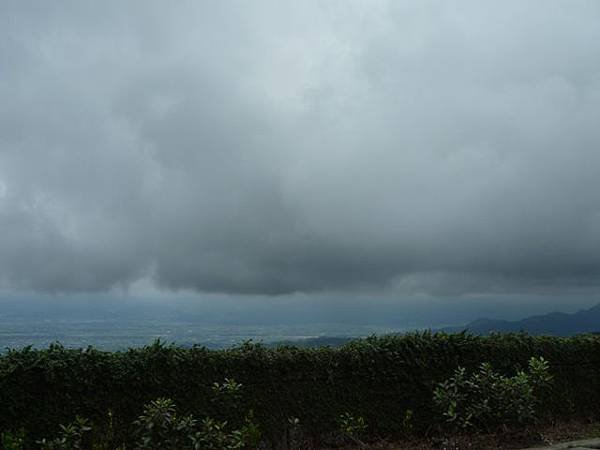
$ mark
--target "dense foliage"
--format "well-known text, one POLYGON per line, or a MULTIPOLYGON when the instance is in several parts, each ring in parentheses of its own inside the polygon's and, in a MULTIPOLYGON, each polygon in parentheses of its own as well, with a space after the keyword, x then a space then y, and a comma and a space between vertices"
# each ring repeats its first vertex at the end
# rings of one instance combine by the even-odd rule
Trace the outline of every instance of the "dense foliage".
MULTIPOLYGON (((25 434, 32 441, 55 435, 61 424, 72 423, 76 416, 85 417, 99 433, 106 434, 108 428, 117 441, 132 444, 134 439, 132 419, 143 415, 144 405, 158 398, 172 398, 182 416, 208 417, 227 422, 234 429, 242 429, 245 418, 239 411, 254 411, 253 419, 266 439, 281 442, 289 431, 290 419, 302 427, 303 432, 316 438, 339 428, 340 417, 359 419, 366 424, 365 435, 390 437, 409 432, 420 433, 445 420, 436 411, 433 393, 439 384, 451 378, 459 366, 471 372, 487 361, 499 374, 514 376, 517 370, 525 370, 531 357, 542 357, 550 363, 549 372, 553 378, 552 391, 544 400, 543 410, 557 418, 600 414, 600 336, 588 335, 568 338, 534 337, 519 334, 482 337, 460 334, 415 333, 402 336, 376 337, 352 342, 340 348, 302 349, 289 346, 270 348, 252 344, 214 352, 201 347, 187 349, 156 343, 148 347, 120 352, 103 352, 91 348, 74 350, 55 345, 45 350, 26 349, 9 352, 0 357, 0 431, 25 434), (218 399, 214 380, 234 379, 244 386, 243 393, 232 406, 218 399)), ((224 392, 235 387, 219 385, 224 392)))
POLYGON ((549 372, 549 364, 542 358, 530 358, 528 370, 518 370, 514 376, 508 376, 495 372, 490 363, 482 363, 478 371, 468 375, 464 367, 459 367, 451 378, 439 384, 434 391, 434 402, 446 420, 447 425, 453 430, 472 429, 493 432, 501 427, 526 425, 535 421, 541 414, 539 408, 541 400, 550 392, 552 377, 549 372))
MULTIPOLYGON (((111 429, 94 435, 92 426, 85 418, 77 417, 73 423, 66 425, 60 425, 58 436, 50 439, 44 438, 35 442, 35 446, 41 450, 126 450, 130 448, 134 450, 246 450, 258 448, 261 433, 248 415, 245 424, 241 429, 231 429, 226 421, 221 422, 208 417, 198 420, 191 415, 183 416, 178 414, 174 402, 170 399, 161 398, 146 404, 142 415, 133 422, 135 439, 131 448, 122 442, 116 442, 111 429)), ((9 433, 2 433, 1 450, 24 450, 24 438, 22 434, 9 433)), ((236 389, 242 388, 238 383, 236 389)))

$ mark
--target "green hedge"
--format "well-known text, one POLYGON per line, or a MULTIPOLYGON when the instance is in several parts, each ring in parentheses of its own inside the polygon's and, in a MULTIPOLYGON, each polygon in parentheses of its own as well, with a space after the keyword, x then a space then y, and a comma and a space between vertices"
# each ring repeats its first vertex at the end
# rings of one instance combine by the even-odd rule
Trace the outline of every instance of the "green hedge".
POLYGON ((545 411, 557 417, 597 416, 600 411, 600 336, 587 335, 567 338, 530 336, 518 334, 481 337, 464 334, 415 333, 401 336, 376 337, 355 341, 336 349, 327 348, 313 349, 290 347, 267 348, 250 344, 227 350, 211 351, 199 346, 187 349, 156 343, 147 347, 120 352, 105 352, 92 349, 66 349, 58 345, 42 350, 24 349, 0 355, 0 430, 17 430, 22 428, 34 439, 55 434, 59 424, 70 422, 77 414, 100 424, 106 422, 107 410, 112 411, 118 435, 127 439, 129 431, 126 426, 141 413, 143 404, 158 397, 168 397, 174 400, 180 412, 222 417, 223 413, 210 400, 212 383, 230 377, 244 385, 242 410, 251 409, 266 438, 278 441, 290 417, 299 418, 306 432, 316 436, 333 429, 340 414, 347 412, 364 417, 373 436, 391 437, 401 432, 406 410, 413 410, 413 431, 420 434, 435 423, 431 394, 436 384, 451 376, 457 365, 473 368, 486 360, 497 370, 509 374, 525 366, 530 356, 542 356, 550 362, 554 383, 553 395, 546 400, 545 411))

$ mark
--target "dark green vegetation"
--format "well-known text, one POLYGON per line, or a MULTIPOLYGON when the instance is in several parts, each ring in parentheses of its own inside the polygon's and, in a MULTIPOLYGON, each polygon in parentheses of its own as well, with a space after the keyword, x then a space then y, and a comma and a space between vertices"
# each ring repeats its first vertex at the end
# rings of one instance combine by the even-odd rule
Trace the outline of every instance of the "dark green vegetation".
POLYGON ((518 426, 534 423, 537 418, 541 417, 541 408, 552 387, 552 376, 549 372, 549 364, 542 358, 531 358, 527 370, 518 370, 514 376, 507 376, 496 372, 489 363, 483 363, 477 371, 468 375, 464 367, 459 367, 451 378, 439 384, 434 391, 433 399, 446 420, 446 425, 457 430, 464 429, 494 432, 506 426, 518 426))
POLYGON ((448 420, 433 394, 441 383, 456 381, 457 367, 464 367, 465 374, 478 373, 483 362, 488 362, 488 380, 504 376, 506 392, 525 392, 537 386, 530 362, 532 357, 542 357, 549 362, 548 373, 552 380, 545 395, 535 397, 535 410, 543 413, 543 420, 597 417, 600 412, 600 336, 586 335, 567 338, 530 336, 519 334, 481 337, 464 334, 415 333, 401 336, 375 337, 352 342, 339 348, 266 347, 250 344, 231 349, 214 351, 199 347, 185 349, 156 343, 144 348, 112 353, 92 349, 72 350, 55 345, 48 349, 11 351, 0 357, 0 430, 17 434, 22 429, 29 442, 56 436, 60 425, 72 423, 78 415, 86 419, 96 434, 113 436, 113 442, 124 442, 133 449, 135 421, 144 412, 144 406, 159 398, 171 398, 180 415, 227 420, 233 429, 241 429, 249 411, 264 440, 274 443, 285 442, 292 428, 300 427, 303 435, 317 442, 340 428, 341 416, 348 431, 360 429, 361 439, 382 438, 401 438, 407 435, 422 435, 447 426, 448 420), (243 386, 234 406, 215 401, 214 382, 232 378, 243 386), (533 378, 519 378, 519 369, 533 378))
MULTIPOLYGON (((259 445, 260 433, 250 414, 246 415, 241 426, 235 429, 226 421, 221 421, 206 417, 201 420, 196 419, 193 415, 180 415, 173 400, 161 398, 151 402, 145 406, 142 415, 132 423, 133 432, 129 441, 133 441, 132 448, 139 450, 229 450, 255 448, 259 445)), ((115 439, 114 424, 110 416, 109 428, 101 433, 94 429, 91 423, 84 418, 77 417, 74 422, 67 425, 61 425, 59 436, 51 439, 41 439, 35 443, 42 450, 77 450, 90 448, 94 450, 125 450, 128 445, 115 439)), ((235 397, 242 385, 228 379, 224 384, 216 384, 217 395, 212 400, 221 401, 227 399, 231 405, 235 405, 235 397)), ((5 450, 21 450, 24 444, 22 436, 16 438, 21 440, 16 443, 12 433, 4 433, 2 437, 12 436, 12 442, 4 445, 5 450)))

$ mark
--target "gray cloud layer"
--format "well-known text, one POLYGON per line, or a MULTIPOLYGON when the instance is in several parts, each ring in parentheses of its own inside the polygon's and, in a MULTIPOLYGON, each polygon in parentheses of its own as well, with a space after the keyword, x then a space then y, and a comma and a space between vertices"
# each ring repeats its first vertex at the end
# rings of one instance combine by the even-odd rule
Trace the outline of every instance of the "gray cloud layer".
POLYGON ((51 2, 5 1, 0 6, 0 285, 6 288, 61 292, 104 290, 150 277, 160 288, 234 293, 277 294, 298 291, 384 289, 429 293, 516 292, 571 286, 597 288, 600 284, 600 5, 597 1, 415 2, 288 1, 216 2, 51 2))

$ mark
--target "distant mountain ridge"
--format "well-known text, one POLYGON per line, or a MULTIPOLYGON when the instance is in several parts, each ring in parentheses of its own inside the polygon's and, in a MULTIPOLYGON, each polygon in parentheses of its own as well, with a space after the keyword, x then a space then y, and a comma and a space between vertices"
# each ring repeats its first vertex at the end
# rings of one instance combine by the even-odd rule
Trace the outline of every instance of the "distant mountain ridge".
MULTIPOLYGON (((452 332, 460 332, 465 330, 473 334, 484 335, 492 333, 526 332, 532 335, 542 335, 567 336, 586 333, 600 334, 600 303, 588 309, 584 309, 574 313, 552 312, 546 314, 532 316, 519 320, 513 321, 483 318, 475 320, 463 326, 455 326, 438 329, 432 329, 432 331, 452 332)), ((289 345, 303 347, 316 348, 325 346, 338 347, 361 337, 322 336, 313 338, 279 341, 268 344, 271 348, 281 345, 289 345)), ((390 333, 393 335, 402 333, 390 333)))
POLYGON ((528 317, 521 320, 514 321, 498 320, 483 318, 471 322, 462 327, 455 327, 445 328, 444 331, 459 331, 466 330, 475 334, 488 334, 492 332, 518 332, 523 331, 535 335, 545 334, 563 336, 585 333, 596 333, 600 332, 600 303, 590 308, 582 310, 571 314, 559 312, 552 312, 547 314, 528 317))

